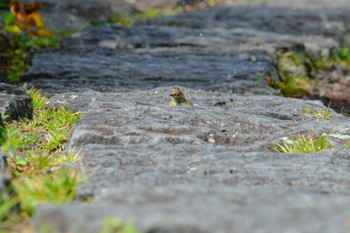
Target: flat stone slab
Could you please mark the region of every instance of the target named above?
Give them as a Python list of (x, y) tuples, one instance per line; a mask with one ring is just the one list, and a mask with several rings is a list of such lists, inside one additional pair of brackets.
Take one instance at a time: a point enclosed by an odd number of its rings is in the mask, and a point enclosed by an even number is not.
[[(268, 75), (275, 79), (279, 77), (278, 66), (275, 56), (276, 50), (300, 47), (311, 53), (317, 58), (327, 58), (333, 50), (339, 47), (339, 34), (349, 31), (346, 25), (348, 15), (342, 11), (336, 14), (332, 11), (311, 11), (282, 10), (278, 8), (264, 8), (260, 9), (236, 7), (215, 8), (211, 10), (151, 21), (129, 28), (125, 28), (111, 25), (93, 26), (65, 41), (59, 49), (47, 50), (35, 55), (31, 66), (24, 76), (25, 81), (50, 93), (58, 93), (81, 90), (114, 91), (139, 89), (143, 90), (162, 86), (177, 85), (208, 90), (219, 90), (224, 92), (242, 94), (277, 94), (267, 84), (264, 78)], [(284, 23), (277, 27), (272, 23), (278, 23), (277, 19)], [(291, 23), (297, 20), (297, 25)], [(248, 14), (251, 20), (246, 19)], [(337, 22), (339, 29), (335, 26)]]
[[(49, 101), (53, 106), (64, 105), (75, 111), (84, 110), (84, 116), (75, 126), (66, 150), (79, 152), (82, 156), (83, 170), (92, 176), (78, 187), (76, 203), (64, 206), (42, 205), (34, 215), (34, 226), (38, 232), (48, 228), (54, 232), (98, 232), (107, 218), (133, 222), (141, 232), (149, 233), (192, 232), (242, 232), (348, 232), (350, 227), (349, 194), (350, 186), (349, 151), (350, 119), (328, 109), (319, 101), (308, 101), (278, 97), (279, 92), (269, 87), (266, 79), (267, 75), (276, 81), (280, 76), (275, 51), (299, 48), (316, 58), (327, 58), (339, 47), (344, 35), (350, 31), (348, 9), (331, 9), (325, 4), (317, 9), (289, 9), (270, 7), (229, 6), (167, 18), (146, 21), (129, 28), (112, 25), (92, 26), (64, 41), (59, 48), (42, 51), (34, 56), (33, 63), (24, 78), (28, 83), (54, 95)], [(288, 155), (274, 152), (270, 146), (289, 136), (310, 134), (325, 137), (334, 150), (314, 154)], [(170, 108), (168, 104), (172, 88), (180, 86), (194, 105)], [(332, 75), (343, 84), (343, 89), (330, 88), (334, 90), (346, 90), (346, 70)], [(327, 111), (331, 116), (328, 120), (315, 115)], [(86, 205), (83, 200), (94, 199), (94, 204)], [(259, 1), (268, 5), (268, 1)]]
[[(316, 230), (320, 232), (341, 232), (349, 229), (348, 220), (350, 212), (346, 206), (350, 204), (349, 191), (349, 149), (345, 149), (345, 141), (329, 136), (329, 140), (336, 150), (314, 154), (292, 155), (275, 153), (269, 147), (285, 136), (311, 132), (319, 135), (350, 135), (350, 119), (330, 110), (331, 118), (318, 120), (306, 111), (321, 111), (325, 108), (320, 101), (307, 101), (270, 96), (244, 96), (190, 89), (184, 89), (185, 94), (194, 105), (170, 108), (168, 104), (172, 87), (152, 89), (154, 90), (103, 94), (88, 92), (77, 97), (91, 103), (82, 118), (76, 126), (66, 149), (80, 152), (85, 172), (93, 176), (78, 187), (78, 199), (95, 197), (95, 203), (88, 207), (78, 204), (60, 207), (54, 206), (44, 206), (37, 211), (34, 219), (37, 229), (46, 225), (59, 232), (97, 232), (105, 218), (110, 217), (132, 220), (142, 232), (255, 232), (258, 227), (264, 232), (279, 232), (282, 228), (289, 232), (295, 232)], [(69, 103), (69, 94), (59, 100)], [(319, 222), (310, 221), (317, 218)]]
[[(179, 54), (171, 52), (161, 52), (161, 54), (148, 53), (146, 52), (141, 53), (125, 51), (116, 51), (116, 56), (109, 56), (99, 53), (89, 52), (83, 53), (77, 52), (66, 54), (47, 53), (36, 56), (33, 67), (26, 73), (25, 78), (30, 84), (43, 89), (47, 92), (52, 93), (61, 93), (69, 91), (80, 91), (95, 90), (104, 92), (109, 91), (137, 89), (149, 89), (160, 86), (178, 85), (189, 86), (195, 86), (199, 88), (215, 90), (221, 88), (231, 92), (240, 93), (262, 93), (269, 94), (277, 92), (263, 83), (264, 82), (263, 76), (271, 72), (275, 73), (272, 59), (264, 53), (245, 53), (234, 55), (229, 55), (219, 56), (215, 55)], [(250, 61), (250, 56), (254, 56), (260, 60), (254, 62)], [(202, 68), (210, 65), (213, 69), (209, 70)], [(40, 59), (41, 64), (37, 63)]]
[[(156, 190), (150, 194), (142, 190), (134, 189), (119, 195), (115, 194), (115, 204), (103, 203), (89, 206), (73, 205), (60, 207), (54, 206), (42, 206), (35, 217), (36, 224), (48, 224), (58, 232), (98, 232), (106, 219), (120, 219), (127, 221), (134, 222), (140, 231), (149, 233), (154, 232), (168, 233), (173, 232), (198, 233), (257, 232), (275, 233), (284, 232), (345, 232), (349, 231), (349, 218), (350, 212), (348, 208), (350, 199), (347, 195), (331, 195), (312, 193), (301, 193), (297, 191), (282, 192), (264, 188), (257, 188), (249, 189), (241, 188), (203, 187), (195, 186), (185, 192), (182, 187), (173, 188), (168, 190), (149, 187)], [(135, 192), (141, 192), (156, 204), (150, 205), (141, 202), (147, 197), (135, 196)], [(125, 196), (130, 196), (129, 201), (125, 203)], [(135, 215), (136, 219), (130, 218)], [(122, 201), (117, 199), (122, 197)], [(170, 202), (174, 200), (176, 204)], [(174, 217), (175, 212), (178, 216)], [(180, 194), (184, 196), (175, 196)]]
[(87, 26), (92, 22), (105, 21), (112, 17), (121, 16), (126, 17), (131, 14), (135, 14), (137, 12), (141, 12), (156, 8), (167, 9), (175, 7), (179, 1), (177, 0), (145, 0), (141, 1), (119, 0), (85, 0), (83, 3), (79, 0), (63, 0), (59, 1), (53, 0), (42, 0), (43, 6), (40, 12), (44, 15), (45, 24), (49, 25), (56, 29), (58, 28), (67, 29), (67, 28), (75, 30), (78, 28), (83, 28)]
[(344, 33), (348, 32), (350, 27), (347, 23), (350, 18), (348, 13), (349, 8), (335, 8), (330, 7), (324, 8), (320, 5), (314, 9), (292, 9), (288, 7), (275, 7), (258, 6), (225, 6), (205, 11), (205, 15), (201, 12), (195, 12), (192, 14), (187, 14), (176, 16), (163, 18), (162, 20), (156, 19), (147, 21), (153, 25), (167, 25), (192, 28), (222, 28), (229, 29), (238, 28), (257, 29), (261, 31), (301, 36), (302, 35), (321, 35), (333, 38), (340, 38), (344, 37)]

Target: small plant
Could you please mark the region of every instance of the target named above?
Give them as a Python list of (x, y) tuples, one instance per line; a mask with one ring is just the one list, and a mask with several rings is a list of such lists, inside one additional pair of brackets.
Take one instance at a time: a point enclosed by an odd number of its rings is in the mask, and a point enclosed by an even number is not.
[(310, 114), (315, 115), (313, 116), (317, 119), (315, 120), (318, 121), (322, 119), (328, 119), (332, 118), (332, 113), (331, 115), (329, 107), (325, 108), (321, 109), (323, 110), (313, 110), (306, 108), (303, 109), (303, 112), (306, 114)]
[(306, 134), (308, 135), (301, 135), (301, 134), (294, 137), (290, 137), (284, 138), (282, 139), (282, 143), (275, 144), (270, 147), (274, 150), (274, 151), (279, 152), (291, 154), (312, 153), (315, 153), (331, 149), (328, 145), (327, 142), (327, 137), (323, 136), (318, 137), (310, 133)]
[(341, 47), (343, 48), (340, 48), (339, 54), (339, 58), (343, 61), (347, 63), (350, 63), (350, 48), (346, 47)]
[(47, 98), (43, 95), (41, 91), (34, 88), (30, 88), (32, 89), (28, 89), (27, 92), (32, 98), (33, 107), (34, 111), (43, 108), (43, 107), (47, 101)]

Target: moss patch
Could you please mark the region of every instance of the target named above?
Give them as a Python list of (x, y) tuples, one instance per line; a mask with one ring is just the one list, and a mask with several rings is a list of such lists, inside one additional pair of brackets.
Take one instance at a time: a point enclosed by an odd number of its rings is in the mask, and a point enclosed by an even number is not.
[(309, 52), (303, 45), (297, 45), (292, 48), (281, 48), (277, 50), (276, 55), (278, 72), (280, 76), (278, 80), (271, 80), (273, 81), (271, 85), (278, 89), (286, 96), (291, 97), (301, 97), (308, 94), (312, 94), (312, 88), (318, 81), (320, 73), (330, 73), (335, 70), (338, 65), (343, 64), (350, 65), (350, 48), (344, 47), (328, 49), (329, 48), (321, 49), (317, 52)]

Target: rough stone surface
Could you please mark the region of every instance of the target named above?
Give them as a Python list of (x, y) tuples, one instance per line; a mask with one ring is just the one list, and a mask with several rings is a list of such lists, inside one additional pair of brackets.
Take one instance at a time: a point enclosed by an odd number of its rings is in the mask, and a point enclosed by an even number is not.
[[(70, 91), (84, 91), (88, 90), (107, 91), (154, 88), (160, 86), (178, 85), (195, 88), (241, 94), (279, 94), (268, 86), (265, 78), (269, 77), (276, 81), (281, 79), (276, 53), (281, 50), (287, 53), (296, 49), (305, 51), (317, 60), (329, 59), (344, 41), (344, 35), (350, 31), (348, 9), (291, 9), (285, 8), (238, 6), (226, 6), (198, 12), (144, 22), (130, 28), (125, 28), (111, 25), (93, 26), (65, 41), (59, 49), (47, 50), (34, 56), (33, 65), (25, 75), (24, 80), (51, 93), (60, 93)], [(327, 105), (330, 101), (340, 110), (345, 105), (345, 112), (349, 112), (349, 87), (347, 75), (350, 71), (348, 67), (339, 66), (323, 70), (316, 74), (310, 74), (312, 79), (317, 80), (314, 87), (309, 90), (310, 95), (323, 100)], [(295, 73), (304, 67), (295, 67)]]
[[(143, 197), (134, 195), (137, 191), (147, 195), (147, 190), (135, 189), (115, 196), (126, 200), (125, 196), (129, 196), (130, 202), (118, 201), (112, 206), (108, 203), (102, 203), (98, 205), (86, 206), (75, 205), (59, 207), (45, 206), (40, 208), (36, 217), (37, 223), (45, 224), (49, 223), (53, 229), (57, 229), (61, 232), (97, 232), (103, 224), (103, 218), (107, 219), (113, 216), (119, 216), (126, 221), (130, 220), (130, 216), (138, 216), (136, 224), (141, 231), (149, 233), (157, 232), (166, 233), (176, 233), (180, 232), (191, 233), (216, 233), (239, 232), (267, 232), (271, 233), (288, 232), (347, 232), (350, 213), (348, 207), (350, 199), (347, 195), (335, 195), (329, 196), (325, 194), (302, 192), (298, 190), (291, 191), (276, 191), (270, 188), (256, 188), (252, 189), (240, 188), (225, 188), (218, 185), (208, 188), (201, 186), (195, 186), (185, 190), (180, 186), (166, 190), (157, 190), (157, 195), (153, 192), (149, 198), (155, 205), (149, 205), (134, 201)], [(179, 218), (174, 218), (174, 212), (179, 214)], [(182, 195), (176, 196), (179, 190)], [(174, 199), (177, 205), (171, 204)], [(254, 193), (254, 195), (247, 195), (247, 193)]]
[(56, 28), (68, 28), (73, 29), (86, 27), (88, 25), (93, 21), (106, 21), (110, 18), (117, 15), (126, 16), (140, 12), (145, 12), (154, 8), (163, 9), (169, 9), (174, 8), (179, 5), (182, 6), (195, 1), (163, 0), (145, 0), (141, 1), (127, 0), (86, 0), (82, 2), (79, 0), (63, 0), (59, 1), (51, 0), (43, 0), (43, 8), (40, 10), (44, 17), (46, 24), (53, 26)]
[[(254, 232), (259, 227), (264, 232), (280, 232), (281, 226), (288, 232), (310, 231), (327, 232), (340, 232), (349, 230), (347, 223), (350, 212), (345, 206), (350, 205), (349, 190), (349, 149), (340, 149), (316, 154), (290, 155), (275, 153), (270, 149), (271, 143), (279, 142), (282, 137), (299, 133), (313, 132), (318, 135), (329, 134), (349, 135), (350, 120), (332, 111), (332, 118), (317, 121), (314, 115), (305, 113), (305, 109), (319, 111), (325, 109), (320, 101), (307, 101), (270, 96), (244, 96), (189, 89), (185, 89), (185, 95), (193, 102), (193, 106), (169, 108), (168, 104), (171, 87), (139, 92), (99, 94), (91, 92), (76, 94), (90, 104), (86, 112), (75, 128), (66, 150), (75, 150), (84, 156), (84, 169), (94, 176), (79, 186), (77, 199), (83, 199), (93, 196), (96, 202), (90, 206), (71, 205), (62, 207), (46, 206), (39, 209), (34, 219), (37, 229), (47, 225), (60, 232), (96, 232), (107, 217), (131, 219), (142, 232)], [(334, 147), (344, 148), (344, 140), (330, 139)], [(321, 222), (313, 222), (314, 218), (325, 220)]]
[[(30, 96), (26, 93), (24, 89), (16, 86), (10, 85), (4, 83), (0, 83), (0, 112), (2, 116), (7, 115), (9, 120), (17, 120), (20, 118), (25, 118), (32, 119), (33, 109), (32, 100)], [(3, 124), (1, 120), (1, 125)]]
[[(276, 51), (302, 49), (317, 58), (328, 58), (342, 43), (343, 35), (349, 33), (349, 8), (337, 9), (332, 7), (348, 5), (342, 1), (296, 1), (292, 3), (263, 0), (252, 2), (264, 4), (258, 7), (239, 1), (235, 5), (140, 23), (130, 28), (107, 25), (90, 27), (66, 40), (60, 48), (42, 51), (33, 58), (33, 65), (24, 76), (29, 85), (36, 86), (53, 95), (49, 102), (54, 106), (64, 105), (76, 111), (84, 111), (83, 117), (76, 125), (66, 149), (79, 152), (82, 156), (83, 170), (92, 176), (78, 187), (76, 203), (64, 206), (42, 205), (34, 216), (34, 225), (37, 231), (49, 228), (54, 232), (98, 232), (107, 218), (133, 221), (140, 231), (145, 233), (196, 232), (270, 232), (350, 232), (350, 211), (349, 152), (350, 122), (348, 118), (326, 109), (320, 101), (309, 101), (277, 97), (278, 92), (269, 87), (267, 78), (280, 79)], [(320, 136), (325, 134), (333, 150), (315, 154), (289, 155), (273, 152), (270, 146), (285, 137), (310, 133)], [(333, 69), (320, 76), (331, 78), (319, 80), (333, 91), (348, 93), (347, 68), (331, 75)], [(187, 97), (194, 106), (168, 107), (171, 89), (180, 86)], [(328, 119), (318, 118), (314, 115), (328, 110), (332, 117)], [(92, 197), (95, 203), (87, 205), (81, 202)], [(306, 2), (306, 9), (300, 9), (300, 4)], [(319, 96), (330, 97), (320, 90)], [(279, 8), (271, 7), (271, 2), (278, 4)], [(318, 8), (311, 5), (319, 2)]]
[[(51, 0), (42, 0), (44, 5), (41, 11), (45, 18), (46, 23), (55, 27), (56, 28), (79, 28), (87, 26), (92, 21), (105, 21), (114, 14), (119, 13), (132, 13), (136, 11), (146, 11), (153, 8), (162, 8), (160, 9), (172, 8), (176, 6), (184, 6), (187, 4), (192, 5), (196, 0), (145, 0), (141, 1), (129, 0), (85, 0), (83, 4), (80, 0), (63, 0), (59, 1)], [(342, 9), (350, 7), (350, 3), (345, 0), (337, 0), (333, 1), (325, 0), (297, 0), (292, 2), (287, 0), (282, 0), (278, 1), (274, 0), (256, 0), (252, 1), (238, 0), (217, 0), (217, 5), (229, 5), (233, 4), (237, 6), (252, 7), (259, 6), (278, 7), (283, 8), (304, 10), (307, 9), (318, 9), (322, 8), (331, 9)], [(200, 3), (204, 1), (196, 1)], [(207, 0), (206, 2), (211, 2)]]
[[(259, 60), (256, 62), (250, 62), (250, 53), (245, 53), (234, 55), (225, 55), (221, 56), (215, 55), (178, 54), (170, 52), (161, 52), (164, 54), (138, 53), (131, 53), (127, 51), (121, 51), (115, 56), (106, 56), (102, 54), (87, 52), (83, 54), (76, 53), (72, 54), (52, 54), (46, 53), (35, 57), (34, 66), (29, 70), (25, 76), (25, 80), (32, 85), (42, 88), (47, 92), (53, 93), (69, 91), (84, 90), (111, 91), (137, 89), (147, 89), (159, 86), (179, 85), (196, 87), (211, 90), (224, 89), (229, 92), (236, 93), (262, 93), (266, 94), (278, 93), (264, 83), (264, 79), (260, 83), (258, 79), (269, 73), (276, 74), (272, 59), (263, 53), (253, 53)], [(213, 68), (209, 70), (202, 69), (209, 66)], [(42, 61), (41, 66), (37, 61)], [(164, 67), (172, 67), (168, 70)], [(99, 59), (97, 63), (95, 59)], [(51, 83), (55, 83), (54, 87)]]
[[(64, 42), (61, 48), (38, 54), (34, 57), (33, 65), (25, 75), (24, 80), (51, 93), (91, 89), (101, 91), (109, 91), (135, 89), (147, 89), (159, 86), (179, 85), (210, 90), (218, 90), (231, 93), (250, 94), (272, 94), (277, 92), (267, 86), (263, 78), (267, 75), (278, 76), (277, 65), (273, 54), (277, 48), (291, 48), (297, 45), (312, 49), (318, 54), (325, 50), (329, 51), (337, 47), (338, 43), (332, 39), (315, 36), (278, 35), (278, 34), (238, 28), (230, 30), (218, 29), (189, 29), (164, 26), (136, 26), (130, 29), (109, 25), (92, 27), (85, 31)], [(317, 47), (313, 46), (314, 41), (318, 42)]]
[(266, 7), (262, 6), (258, 7), (241, 6), (229, 7), (228, 6), (206, 11), (204, 15), (203, 12), (196, 12), (190, 15), (186, 14), (180, 16), (168, 17), (161, 20), (157, 19), (148, 21), (152, 24), (177, 26), (195, 28), (223, 28), (227, 29), (240, 28), (256, 29), (260, 31), (273, 32), (288, 35), (321, 35), (333, 38), (336, 37), (343, 38), (345, 32), (349, 32), (350, 26), (346, 23), (350, 21), (349, 9), (304, 9), (306, 10), (274, 7)]
[[(274, 7), (264, 1), (266, 6), (255, 7), (247, 6), (223, 7), (213, 10), (206, 11), (206, 15), (200, 12), (165, 18), (161, 20), (148, 20), (150, 25), (172, 26), (190, 28), (196, 31), (220, 28), (225, 31), (233, 31), (256, 32), (248, 36), (242, 36), (242, 41), (240, 47), (255, 48), (256, 45), (261, 49), (266, 49), (271, 42), (276, 50), (287, 50), (287, 53), (293, 50), (305, 50), (314, 57), (314, 60), (321, 60), (332, 52), (335, 47), (334, 40), (344, 45), (345, 44), (349, 46), (349, 39), (347, 35), (349, 34), (349, 8), (334, 8), (335, 4), (339, 6), (339, 2), (335, 2), (333, 6), (323, 10), (324, 5), (315, 8), (305, 9), (296, 9), (277, 7), (279, 4)], [(340, 111), (350, 112), (349, 93), (350, 88), (348, 75), (350, 71), (349, 66), (344, 66), (340, 64), (333, 67), (322, 70), (315, 74), (310, 74), (310, 67), (306, 66), (306, 71), (309, 72), (308, 76), (317, 81), (309, 90), (310, 95), (322, 100), (327, 105), (329, 104)], [(297, 66), (293, 72), (295, 77), (298, 77), (298, 72), (305, 67)], [(298, 42), (292, 35), (300, 39), (303, 42)], [(275, 39), (271, 40), (268, 35)], [(262, 42), (258, 40), (264, 38)]]

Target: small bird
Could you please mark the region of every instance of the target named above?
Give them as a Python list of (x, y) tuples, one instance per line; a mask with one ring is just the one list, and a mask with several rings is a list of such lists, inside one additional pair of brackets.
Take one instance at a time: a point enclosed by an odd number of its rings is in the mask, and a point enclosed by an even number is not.
[(170, 95), (171, 97), (169, 104), (169, 107), (183, 106), (186, 105), (192, 105), (192, 103), (191, 101), (186, 99), (184, 94), (182, 90), (180, 88), (176, 88), (174, 89), (173, 89)]

